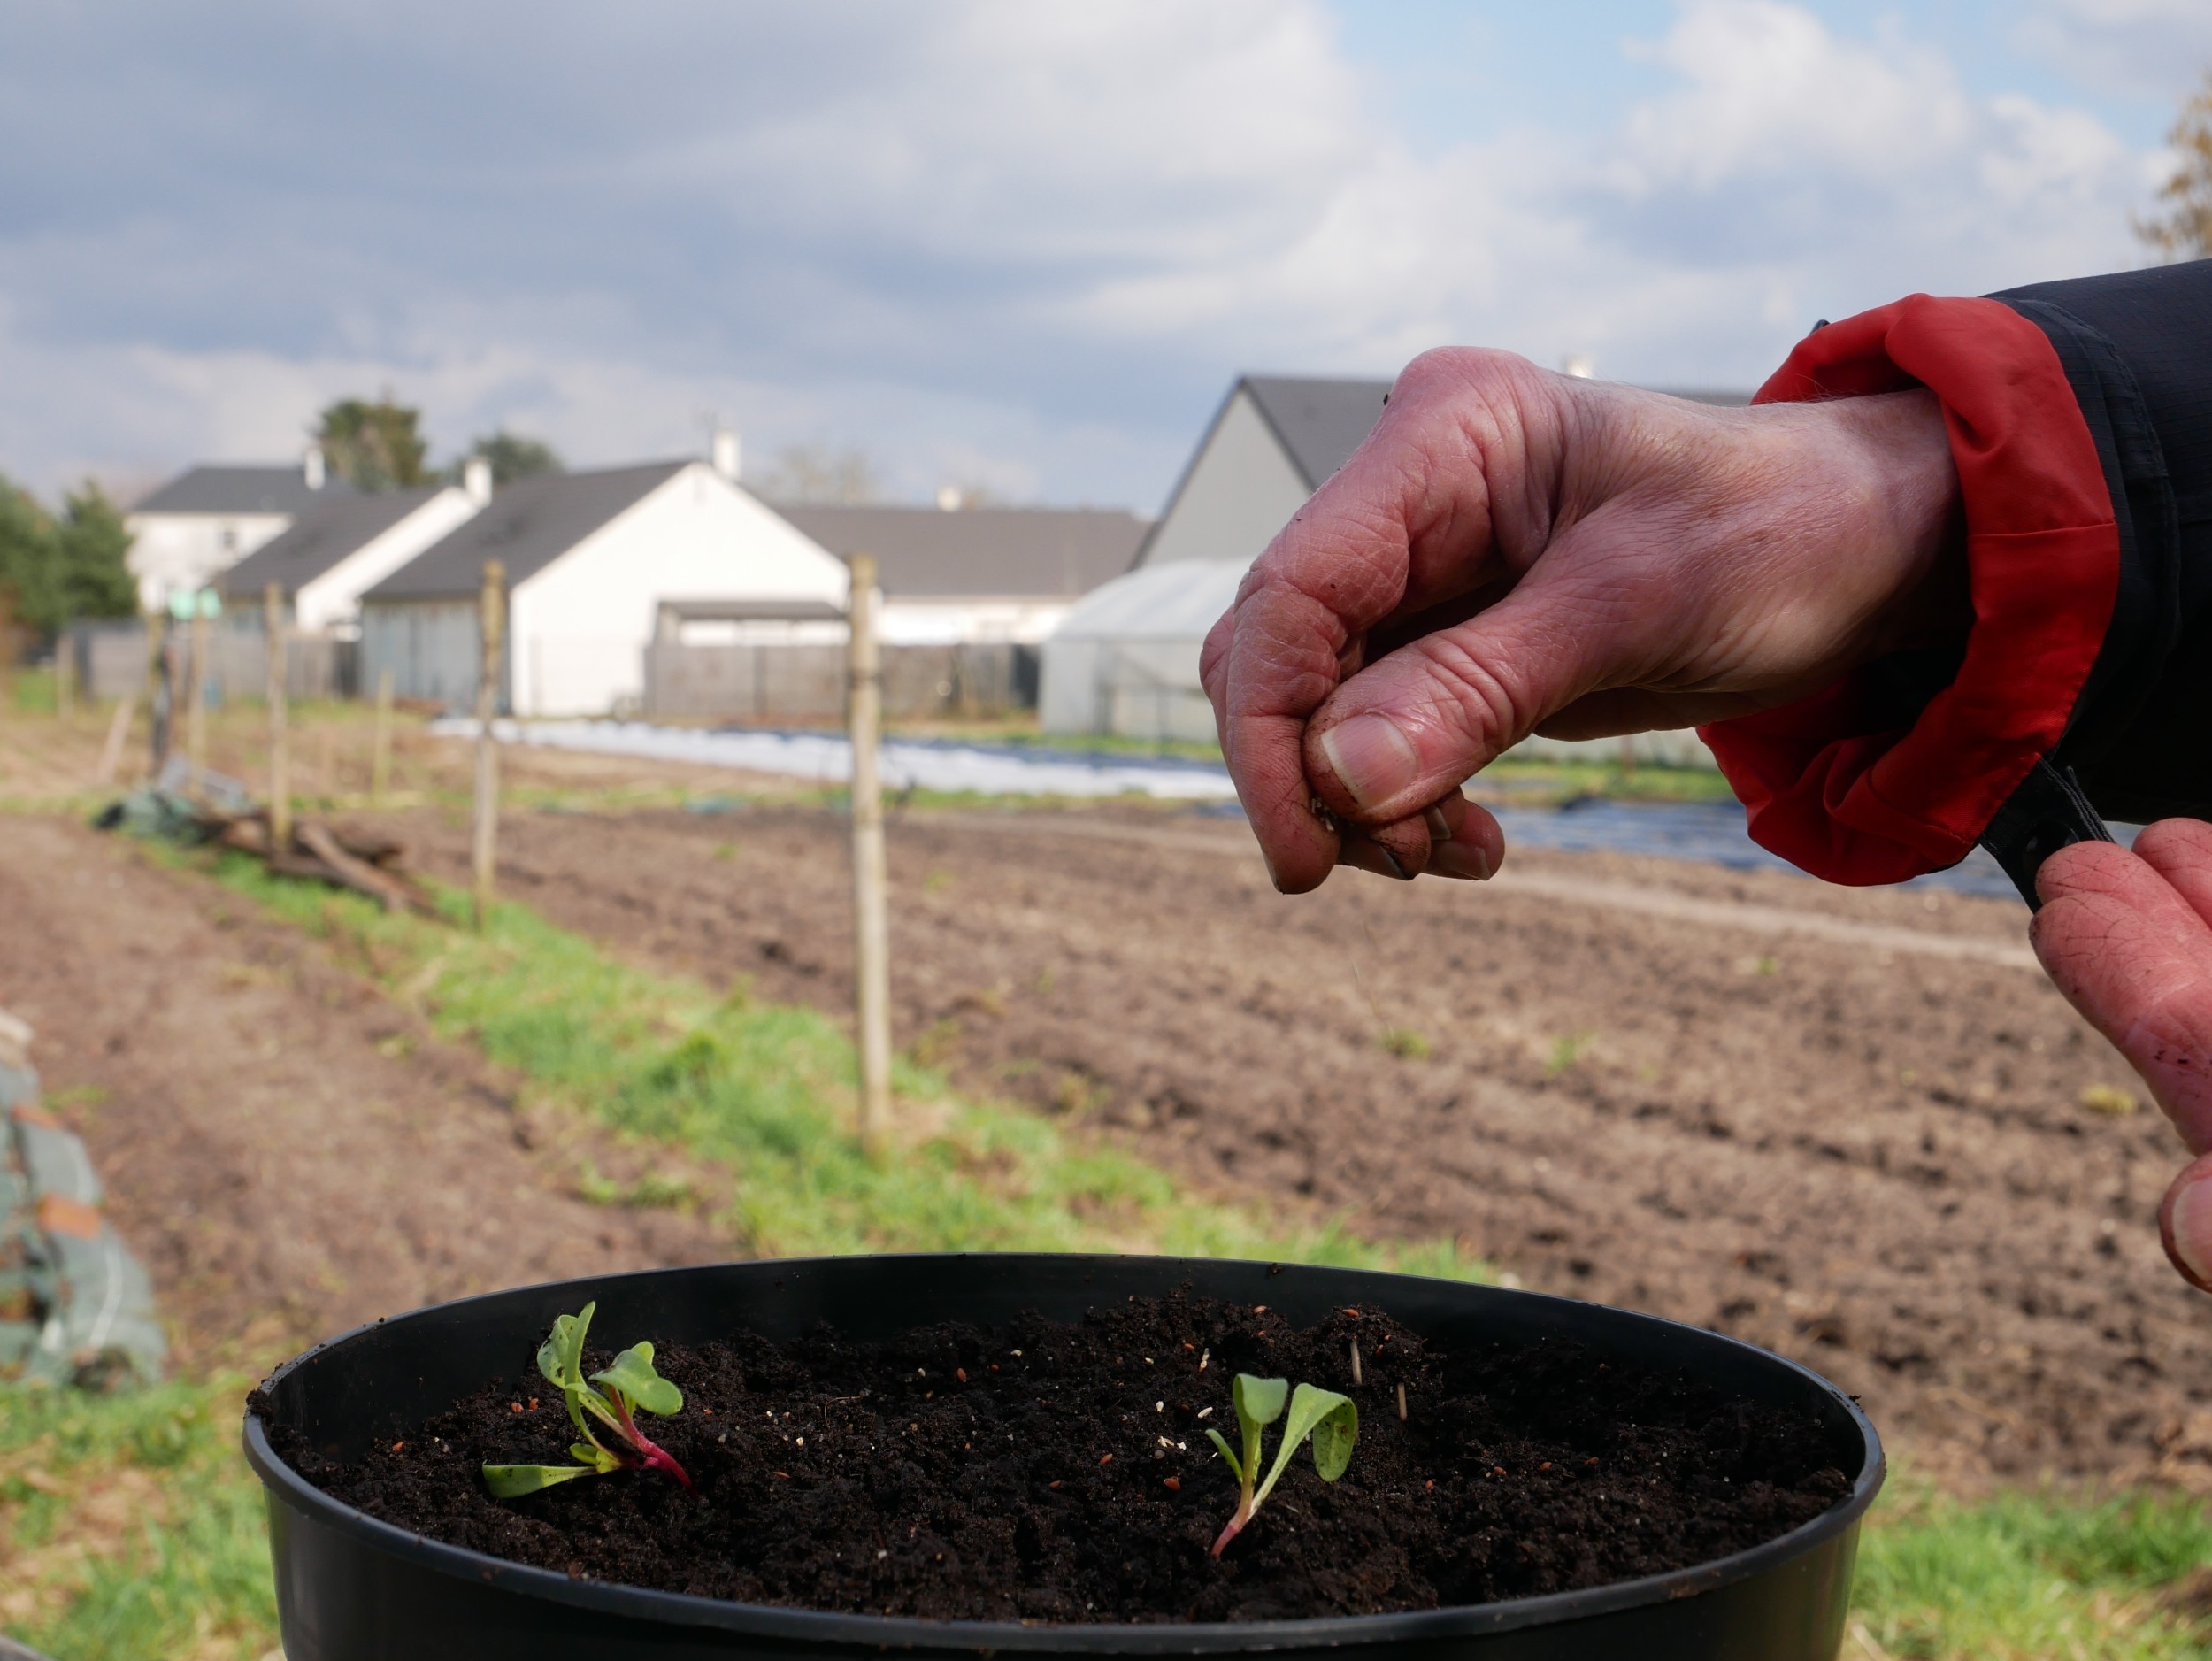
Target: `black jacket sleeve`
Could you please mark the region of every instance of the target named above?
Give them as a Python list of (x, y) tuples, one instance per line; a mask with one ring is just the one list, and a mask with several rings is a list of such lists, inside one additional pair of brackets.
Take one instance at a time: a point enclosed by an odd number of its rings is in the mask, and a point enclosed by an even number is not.
[(2106, 817), (2139, 821), (2176, 815), (2212, 818), (2212, 259), (2018, 288), (1993, 296), (2043, 330), (2061, 360), (2096, 444), (2120, 533), (2121, 568), (2112, 620), (2062, 739), (2048, 757), (2055, 772), (2073, 773), (2090, 803)]

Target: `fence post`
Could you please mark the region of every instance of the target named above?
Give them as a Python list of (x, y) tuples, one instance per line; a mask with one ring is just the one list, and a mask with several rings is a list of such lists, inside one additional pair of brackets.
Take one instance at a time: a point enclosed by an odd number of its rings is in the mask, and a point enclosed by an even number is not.
[(16, 654), (15, 607), (13, 588), (0, 583), (0, 717), (12, 712), (14, 705)]
[(57, 634), (54, 661), (54, 681), (57, 719), (63, 721), (73, 719), (75, 697), (75, 657), (73, 636), (65, 623)]
[(147, 692), (150, 711), (150, 777), (157, 778), (169, 758), (173, 709), (173, 656), (169, 612), (165, 608), (148, 612)]
[(496, 745), (493, 728), (497, 711), (504, 642), (505, 606), (503, 562), (493, 560), (484, 564), (480, 604), (480, 676), (476, 707), (480, 727), (476, 757), (472, 851), (475, 926), (480, 932), (485, 927), (494, 896), (498, 781)]
[(889, 995), (886, 850), (878, 765), (881, 696), (880, 651), (877, 637), (877, 565), (873, 556), (856, 552), (849, 560), (848, 712), (852, 765), (850, 799), (856, 932), (856, 1015), (861, 1082), (859, 1128), (863, 1145), (872, 1155), (883, 1152), (889, 1135), (891, 1112)]
[(188, 676), (188, 755), (192, 790), (198, 791), (206, 760), (206, 676), (209, 651), (210, 622), (206, 609), (206, 592), (203, 591), (194, 596), (189, 634), (189, 667)]
[(264, 592), (265, 654), (265, 688), (269, 728), (269, 826), (272, 850), (280, 852), (290, 849), (292, 822), (288, 708), (288, 686), (284, 609), (280, 584), (273, 581), (265, 585)]
[(388, 786), (392, 731), (394, 675), (389, 666), (380, 671), (375, 702), (372, 750), (371, 801), (373, 807), (382, 808)]
[(120, 763), (134, 711), (136, 694), (125, 695), (117, 704), (100, 756), (95, 780), (96, 785), (104, 788), (112, 784)]

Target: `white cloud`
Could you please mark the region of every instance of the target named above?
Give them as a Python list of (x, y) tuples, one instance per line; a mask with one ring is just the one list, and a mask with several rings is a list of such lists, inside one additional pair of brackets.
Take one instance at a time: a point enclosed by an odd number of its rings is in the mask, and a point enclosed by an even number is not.
[(2212, 8), (2200, 0), (2030, 0), (2013, 27), (2017, 43), (2082, 84), (2109, 91), (2147, 96), (2170, 104), (2193, 88), (2212, 67)]
[[(1686, 0), (1660, 40), (1626, 44), (1665, 81), (1601, 131), (1522, 129), (1435, 152), (1414, 150), (1315, 0), (1139, 0), (1088, 8), (978, 0), (918, 7), (657, 0), (642, 14), (569, 0), (515, 12), (409, 0), (316, 23), (272, 0), (211, 0), (188, 17), (145, 0), (138, 12), (37, 11), (0, 79), (0, 464), (46, 487), (87, 467), (139, 473), (198, 457), (287, 454), (319, 401), (384, 384), (420, 403), (446, 446), (504, 421), (591, 463), (694, 449), (706, 409), (737, 419), (757, 456), (794, 438), (868, 444), (912, 495), (957, 476), (1007, 492), (1156, 504), (1225, 376), (1241, 367), (1383, 373), (1440, 340), (1488, 341), (1548, 360), (1594, 350), (1603, 373), (1660, 382), (1751, 383), (1811, 321), (1921, 288), (1964, 293), (2132, 262), (2125, 212), (2144, 201), (2146, 161), (2081, 109), (1969, 91), (1955, 66), (1900, 25), (1854, 38), (1778, 0)], [(2040, 24), (2077, 26), (2081, 7), (2040, 0)], [(2141, 0), (2146, 28), (2185, 27)]]

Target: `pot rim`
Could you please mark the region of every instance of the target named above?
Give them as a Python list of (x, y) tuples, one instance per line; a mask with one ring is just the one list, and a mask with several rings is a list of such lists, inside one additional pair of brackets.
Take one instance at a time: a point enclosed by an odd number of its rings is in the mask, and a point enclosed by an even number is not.
[[(243, 1451), (269, 1491), (315, 1522), (419, 1567), (611, 1617), (749, 1634), (809, 1645), (887, 1649), (1056, 1651), (1075, 1654), (1216, 1654), (1444, 1639), (1577, 1620), (1696, 1596), (1773, 1569), (1856, 1526), (1884, 1484), (1887, 1465), (1878, 1434), (1855, 1398), (1807, 1366), (1740, 1340), (1642, 1312), (1600, 1304), (1612, 1313), (1740, 1350), (1797, 1375), (1844, 1410), (1859, 1435), (1864, 1460), (1848, 1495), (1814, 1519), (1761, 1545), (1687, 1568), (1588, 1588), (1490, 1603), (1382, 1614), (1253, 1622), (1037, 1623), (883, 1616), (750, 1603), (569, 1576), (440, 1542), (373, 1518), (314, 1487), (274, 1452), (260, 1414), (249, 1410), (242, 1426)], [(1572, 1308), (1591, 1307), (1583, 1301), (1504, 1287), (1400, 1273), (1254, 1259), (1186, 1257), (1159, 1254), (942, 1252), (849, 1254), (754, 1260), (746, 1265), (794, 1272), (861, 1260), (948, 1263), (1047, 1259), (1058, 1263), (1237, 1265), (1288, 1273), (1307, 1271), (1354, 1279), (1464, 1285), (1502, 1296)], [(376, 1319), (312, 1346), (280, 1365), (260, 1387), (271, 1390), (295, 1369), (367, 1332), (424, 1314), (563, 1285), (583, 1287), (717, 1265), (701, 1264), (500, 1289)]]

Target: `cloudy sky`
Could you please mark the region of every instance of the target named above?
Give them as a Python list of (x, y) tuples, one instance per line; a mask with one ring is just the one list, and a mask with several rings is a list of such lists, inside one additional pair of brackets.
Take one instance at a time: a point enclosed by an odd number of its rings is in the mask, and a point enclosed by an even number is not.
[(499, 424), (550, 439), (577, 465), (696, 451), (715, 411), (741, 427), (752, 461), (793, 442), (864, 447), (901, 496), (956, 481), (1018, 498), (1157, 507), (1202, 421), (1238, 370), (1386, 374), (1426, 344), (1479, 341), (1650, 384), (1750, 386), (1809, 325), (1916, 288), (1963, 293), (2140, 263), (2128, 225), (2163, 174), (2162, 131), (2212, 54), (2212, 7), (2199, 0), (1923, 0), (1898, 9), (1773, 0), (1583, 0), (1571, 5), (1432, 0), (396, 0), (347, 9), (280, 0), (13, 0), (0, 69), (0, 468), (44, 491), (88, 472), (128, 489), (190, 461), (289, 455), (322, 401), (388, 388), (422, 408), (442, 456)]

